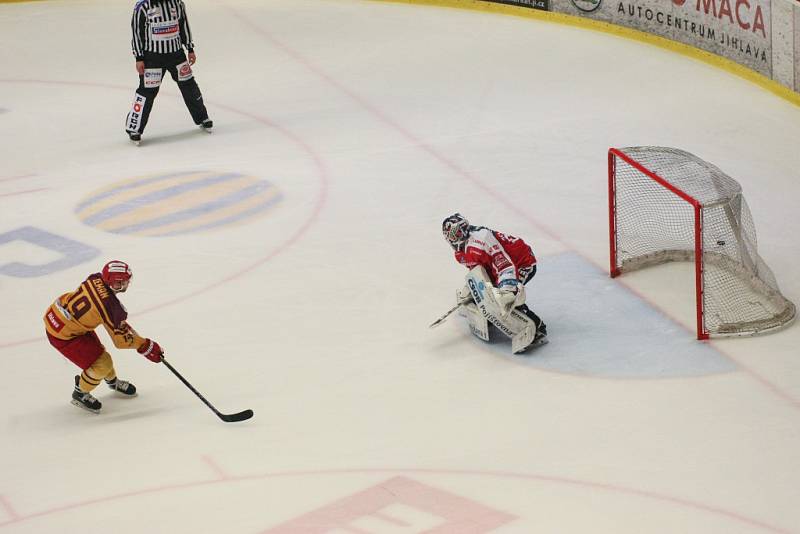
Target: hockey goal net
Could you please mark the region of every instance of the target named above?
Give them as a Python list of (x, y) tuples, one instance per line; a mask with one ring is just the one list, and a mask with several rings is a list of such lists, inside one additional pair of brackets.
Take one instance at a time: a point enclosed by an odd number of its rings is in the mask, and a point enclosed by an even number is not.
[(773, 273), (758, 255), (755, 228), (739, 183), (711, 164), (685, 151), (663, 147), (610, 148), (608, 156), (609, 184), (610, 272), (612, 276), (671, 261), (688, 261), (694, 263), (698, 340), (717, 335), (751, 335), (774, 330), (789, 324), (795, 318), (795, 306), (780, 293)]

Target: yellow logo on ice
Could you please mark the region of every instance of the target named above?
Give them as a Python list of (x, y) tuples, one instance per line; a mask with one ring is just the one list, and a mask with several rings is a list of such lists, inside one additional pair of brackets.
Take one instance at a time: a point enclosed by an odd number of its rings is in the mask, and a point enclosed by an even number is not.
[(79, 219), (87, 225), (115, 234), (161, 237), (194, 233), (231, 225), (245, 223), (263, 215), (282, 200), (282, 193), (272, 184), (264, 180), (238, 173), (222, 173), (207, 171), (188, 171), (168, 174), (135, 178), (117, 183), (89, 195), (78, 203), (74, 211)]

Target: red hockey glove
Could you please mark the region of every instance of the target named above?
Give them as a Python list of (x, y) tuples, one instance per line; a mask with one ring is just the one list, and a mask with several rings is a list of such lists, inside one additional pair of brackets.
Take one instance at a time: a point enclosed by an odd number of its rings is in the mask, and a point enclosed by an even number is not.
[(155, 363), (160, 363), (163, 353), (163, 351), (158, 343), (148, 338), (142, 346), (137, 349), (137, 351), (151, 361)]

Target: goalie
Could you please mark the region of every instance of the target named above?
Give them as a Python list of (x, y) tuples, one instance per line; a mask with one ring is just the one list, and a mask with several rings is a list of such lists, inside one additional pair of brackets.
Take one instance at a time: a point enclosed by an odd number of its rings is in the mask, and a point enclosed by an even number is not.
[(520, 353), (534, 346), (546, 343), (547, 330), (543, 320), (526, 305), (525, 286), (536, 274), (536, 259), (529, 245), (519, 238), (483, 227), (471, 226), (463, 215), (456, 213), (443, 220), (442, 229), (445, 238), (454, 250), (456, 260), (470, 269), (466, 284), (457, 294), (461, 315), (468, 319), (471, 332), (485, 341), (489, 340), (488, 323), (492, 324), (512, 340), (512, 353)]

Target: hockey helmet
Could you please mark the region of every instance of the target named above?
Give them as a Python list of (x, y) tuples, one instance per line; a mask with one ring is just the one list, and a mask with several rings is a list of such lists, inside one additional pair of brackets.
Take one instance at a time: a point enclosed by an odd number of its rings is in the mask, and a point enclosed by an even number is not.
[(132, 271), (127, 263), (117, 260), (112, 260), (103, 267), (101, 274), (102, 279), (110, 288), (116, 292), (125, 292), (132, 277)]
[(464, 216), (459, 213), (455, 213), (444, 220), (442, 224), (442, 231), (445, 238), (452, 247), (457, 250), (466, 242), (469, 236), (469, 232), (470, 226), (468, 221)]

